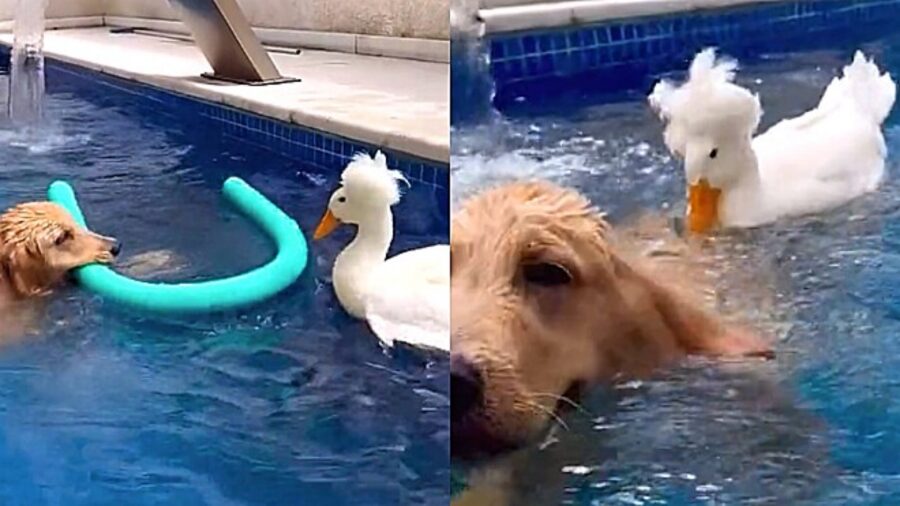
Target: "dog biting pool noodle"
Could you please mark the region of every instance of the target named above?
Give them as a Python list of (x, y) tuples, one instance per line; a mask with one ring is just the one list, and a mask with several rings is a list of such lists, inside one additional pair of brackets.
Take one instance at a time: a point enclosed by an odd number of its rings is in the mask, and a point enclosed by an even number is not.
[[(227, 200), (260, 227), (272, 238), (278, 249), (275, 258), (265, 265), (248, 272), (228, 278), (202, 282), (171, 284), (143, 282), (126, 277), (103, 265), (93, 264), (75, 270), (76, 279), (84, 287), (103, 296), (137, 308), (162, 312), (211, 312), (236, 308), (259, 302), (277, 294), (295, 282), (306, 266), (308, 253), (306, 240), (297, 223), (264, 196), (241, 179), (232, 177), (224, 182), (223, 193)], [(67, 209), (81, 226), (87, 226), (71, 185), (57, 180), (48, 189), (49, 199)]]

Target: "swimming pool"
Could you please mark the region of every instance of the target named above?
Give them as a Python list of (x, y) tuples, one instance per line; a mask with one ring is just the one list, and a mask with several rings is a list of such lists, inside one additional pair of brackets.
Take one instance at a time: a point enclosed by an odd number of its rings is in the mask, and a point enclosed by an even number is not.
[[(757, 230), (727, 233), (709, 247), (722, 283), (721, 307), (738, 307), (778, 337), (778, 360), (768, 365), (734, 369), (693, 360), (650, 381), (625, 383), (594, 391), (584, 402), (587, 412), (567, 415), (568, 431), (556, 431), (556, 441), (543, 450), (530, 449), (512, 462), (513, 504), (531, 505), (658, 504), (895, 504), (900, 502), (900, 462), (896, 459), (900, 421), (900, 299), (896, 287), (900, 265), (900, 187), (896, 180), (900, 148), (900, 115), (896, 110), (884, 129), (890, 152), (887, 181), (879, 191), (825, 215), (790, 220)], [(612, 94), (591, 92), (586, 85), (575, 90), (558, 81), (541, 96), (503, 102), (502, 116), (483, 115), (453, 128), (453, 201), (495, 181), (541, 177), (580, 189), (619, 223), (646, 209), (678, 216), (683, 212), (684, 186), (681, 166), (672, 159), (662, 143), (660, 123), (643, 102), (644, 89), (617, 90)], [(815, 105), (828, 81), (851, 59), (858, 35), (833, 43), (845, 50), (821, 49), (784, 53), (762, 52), (745, 61), (738, 80), (760, 94), (764, 111), (764, 127)], [(900, 74), (900, 37), (893, 36), (860, 45), (897, 78)]]
[[(363, 323), (353, 321), (341, 311), (330, 286), (331, 261), (352, 234), (347, 230), (311, 247), (309, 266), (297, 284), (271, 301), (235, 313), (177, 318), (135, 313), (72, 287), (51, 301), (34, 337), (0, 350), (0, 503), (12, 505), (76, 504), (269, 505), (297, 504), (350, 505), (365, 497), (367, 505), (444, 504), (448, 501), (449, 408), (446, 359), (400, 350), (386, 354)], [(139, 276), (157, 280), (193, 280), (232, 274), (267, 261), (274, 252), (266, 237), (222, 200), (219, 187), (226, 176), (241, 176), (283, 208), (308, 233), (314, 228), (338, 180), (337, 162), (352, 154), (350, 145), (274, 122), (51, 61), (48, 68), (47, 125), (35, 134), (0, 131), (0, 209), (22, 201), (43, 199), (49, 182), (60, 177), (74, 184), (91, 227), (124, 242), (122, 261), (140, 255)], [(395, 251), (448, 240), (447, 170), (402, 156), (396, 159), (414, 182), (397, 209)], [(309, 137), (310, 149), (294, 148)]]

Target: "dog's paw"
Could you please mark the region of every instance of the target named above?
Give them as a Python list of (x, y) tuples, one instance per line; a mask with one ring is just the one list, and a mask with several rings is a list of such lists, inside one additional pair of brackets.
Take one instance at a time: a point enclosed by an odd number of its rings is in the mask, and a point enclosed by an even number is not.
[(176, 274), (185, 268), (185, 262), (175, 253), (168, 250), (152, 250), (135, 255), (123, 260), (118, 263), (118, 270), (129, 276), (137, 278), (156, 278), (160, 276)]
[(103, 252), (97, 256), (96, 261), (98, 263), (106, 265), (113, 263), (115, 257), (112, 253), (108, 252)]
[(757, 333), (753, 331), (743, 328), (728, 328), (720, 338), (716, 340), (714, 353), (724, 358), (750, 358), (768, 360), (773, 360), (777, 357), (771, 342)]

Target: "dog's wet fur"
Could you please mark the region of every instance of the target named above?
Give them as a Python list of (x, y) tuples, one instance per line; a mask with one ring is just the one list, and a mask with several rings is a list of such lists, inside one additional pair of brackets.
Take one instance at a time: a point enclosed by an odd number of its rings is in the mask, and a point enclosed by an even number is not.
[(33, 202), (18, 205), (0, 215), (0, 324), (7, 334), (15, 332), (13, 322), (22, 320), (22, 314), (28, 312), (24, 305), (30, 300), (39, 299), (48, 295), (66, 280), (68, 274), (72, 269), (92, 263), (111, 263), (121, 248), (117, 240), (93, 233), (78, 225), (67, 211), (59, 205), (49, 202)]
[(691, 354), (721, 357), (772, 357), (769, 343), (751, 331), (725, 323), (623, 252), (615, 243), (612, 229), (599, 212), (579, 193), (544, 182), (510, 183), (469, 198), (454, 215), (451, 229), (452, 316), (451, 385), (451, 440), (453, 458), (473, 459), (498, 454), (524, 446), (540, 437), (558, 416), (559, 409), (574, 402), (582, 389), (620, 378), (642, 378)]

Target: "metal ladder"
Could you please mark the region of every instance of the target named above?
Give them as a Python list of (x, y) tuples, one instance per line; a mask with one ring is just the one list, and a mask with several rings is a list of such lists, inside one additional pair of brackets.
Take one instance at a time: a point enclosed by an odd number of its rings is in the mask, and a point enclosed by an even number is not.
[(170, 0), (181, 19), (192, 33), (195, 42), (206, 58), (213, 69), (213, 73), (204, 74), (204, 77), (243, 84), (258, 85), (300, 81), (298, 78), (286, 78), (281, 75), (265, 48), (256, 36), (236, 0)]

